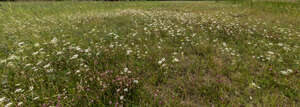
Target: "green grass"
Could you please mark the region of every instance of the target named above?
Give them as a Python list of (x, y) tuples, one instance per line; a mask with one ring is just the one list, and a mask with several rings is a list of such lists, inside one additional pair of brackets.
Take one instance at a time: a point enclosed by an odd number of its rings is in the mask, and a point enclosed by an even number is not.
[(267, 4), (254, 3), (261, 6), (251, 8), (243, 4), (234, 4), (227, 2), (177, 2), (31, 2), (1, 3), (0, 14), (0, 106), (60, 106), (170, 106), (232, 106), (298, 106), (300, 97), (300, 65), (300, 47), (299, 8), (292, 6), (298, 4), (286, 4), (287, 8), (284, 12), (275, 10), (280, 8)]

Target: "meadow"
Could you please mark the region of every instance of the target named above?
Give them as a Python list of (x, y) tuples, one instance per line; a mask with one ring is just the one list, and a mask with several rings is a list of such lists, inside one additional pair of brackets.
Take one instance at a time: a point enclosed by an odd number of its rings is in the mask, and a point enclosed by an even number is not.
[(145, 1), (135, 2), (65, 2), (0, 2), (0, 106), (11, 107), (35, 106), (50, 107), (90, 106), (95, 107), (137, 107), (141, 106), (176, 107), (222, 106), (297, 106), (300, 102), (300, 4), (295, 2), (245, 2), (181, 1), (149, 2)]

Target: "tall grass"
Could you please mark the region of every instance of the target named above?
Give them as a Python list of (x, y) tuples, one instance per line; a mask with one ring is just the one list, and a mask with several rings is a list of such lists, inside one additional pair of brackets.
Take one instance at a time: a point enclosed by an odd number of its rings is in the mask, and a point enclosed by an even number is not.
[(295, 22), (300, 21), (295, 15), (290, 15), (295, 11), (286, 11), (292, 13), (268, 12), (270, 10), (258, 11), (262, 8), (252, 8), (234, 5), (223, 2), (190, 2), (31, 2), (1, 3), (0, 20), (0, 106), (167, 106), (171, 107), (178, 106), (197, 106), (201, 105), (224, 106), (295, 106), (299, 104), (300, 92), (299, 76), (300, 52), (300, 29)]

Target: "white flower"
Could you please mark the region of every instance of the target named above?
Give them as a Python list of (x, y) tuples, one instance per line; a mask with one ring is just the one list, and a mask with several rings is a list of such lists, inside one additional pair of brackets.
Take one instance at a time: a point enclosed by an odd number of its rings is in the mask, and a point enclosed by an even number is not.
[(86, 49), (84, 50), (87, 54), (90, 50), (90, 48)]
[(270, 43), (268, 44), (272, 46), (273, 44), (274, 43)]
[(47, 68), (51, 66), (51, 64), (49, 62), (48, 64), (43, 67), (43, 68)]
[(159, 63), (157, 64), (162, 64), (165, 60), (165, 58), (163, 58), (157, 62)]
[(60, 51), (56, 53), (58, 54), (56, 55), (59, 55), (64, 54), (62, 53), (64, 52)]
[(283, 43), (278, 43), (278, 46), (283, 46)]
[(34, 45), (35, 47), (39, 47), (41, 45), (39, 43), (35, 43)]
[(287, 72), (292, 73), (294, 71), (291, 69), (287, 69)]
[(0, 104), (6, 100), (6, 97), (2, 97), (1, 99), (0, 97)]
[(8, 59), (9, 60), (19, 59), (19, 57), (15, 55), (11, 55)]
[(39, 61), (36, 65), (40, 65), (42, 62), (43, 61)]
[(47, 72), (49, 73), (54, 71), (54, 69), (48, 69)]
[(21, 42), (17, 44), (20, 46), (21, 47), (24, 43), (25, 42)]
[(127, 73), (131, 73), (130, 69), (129, 71), (128, 68), (124, 68), (124, 72)]
[(36, 97), (32, 100), (36, 100), (40, 98), (39, 97)]
[(20, 102), (16, 105), (20, 106), (24, 103), (22, 102)]
[(280, 71), (283, 75), (287, 75), (289, 73), (285, 71)]
[(274, 53), (275, 52), (269, 51), (268, 50), (268, 54), (273, 55)]
[(256, 87), (256, 88), (260, 89), (262, 87), (260, 87), (254, 83), (252, 81), (252, 86)]
[(288, 74), (293, 72), (293, 70), (291, 69), (287, 69), (286, 71), (282, 70), (284, 71), (279, 71), (284, 75), (288, 75)]
[(31, 91), (35, 88), (32, 86), (30, 86), (29, 89)]
[(132, 82), (137, 83), (138, 83), (138, 80), (135, 80)]
[(129, 55), (132, 51), (133, 50), (127, 50), (127, 55)]
[(10, 102), (3, 107), (10, 107), (13, 103)]
[(225, 48), (227, 45), (224, 41), (222, 44)]
[(77, 47), (75, 47), (77, 51), (81, 51), (81, 49), (78, 45)]
[(1, 60), (0, 63), (3, 64), (1, 63), (6, 63), (8, 61), (5, 59), (3, 60)]
[(35, 55), (34, 56), (38, 54), (40, 52), (38, 51), (36, 52), (35, 52), (31, 55)]
[(78, 56), (80, 55), (76, 54), (75, 55), (70, 58), (70, 59), (74, 59), (78, 58)]
[(23, 92), (25, 90), (21, 89), (17, 89), (16, 91), (15, 89), (15, 93)]
[(123, 100), (124, 98), (124, 96), (120, 96), (120, 100)]
[(128, 68), (124, 68), (124, 72), (127, 72), (128, 70)]
[(55, 44), (57, 43), (57, 38), (55, 36), (50, 42), (50, 43)]
[(25, 68), (31, 66), (33, 64), (27, 64), (26, 63)]
[(128, 88), (125, 88), (124, 91), (127, 92), (128, 92)]
[(113, 48), (115, 46), (112, 44), (108, 47)]
[(173, 62), (179, 62), (179, 59), (175, 58), (174, 57)]

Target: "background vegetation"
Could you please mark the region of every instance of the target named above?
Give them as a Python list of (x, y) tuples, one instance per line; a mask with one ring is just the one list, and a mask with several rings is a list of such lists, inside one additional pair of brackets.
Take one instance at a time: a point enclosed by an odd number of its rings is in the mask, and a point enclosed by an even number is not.
[(62, 2), (1, 2), (0, 15), (0, 106), (112, 106), (199, 106), (203, 105), (220, 106), (299, 106), (300, 92), (300, 65), (300, 12), (299, 4), (292, 2), (234, 2), (196, 1), (134, 2), (76, 2), (64, 1)]

